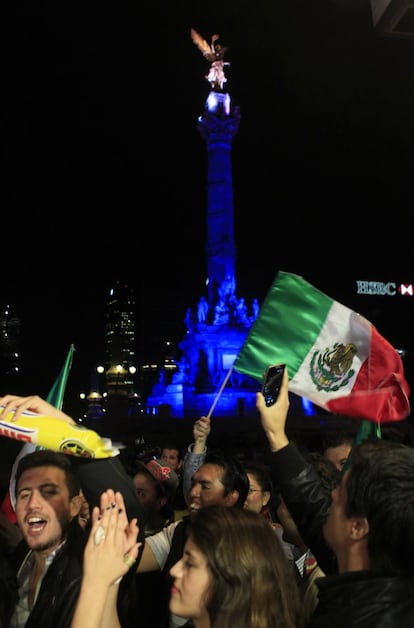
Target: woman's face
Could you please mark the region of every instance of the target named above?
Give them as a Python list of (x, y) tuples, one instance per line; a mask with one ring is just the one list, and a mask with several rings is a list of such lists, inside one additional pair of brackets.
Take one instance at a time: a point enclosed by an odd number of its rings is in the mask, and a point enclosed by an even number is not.
[(260, 513), (265, 505), (269, 502), (270, 497), (270, 493), (267, 491), (263, 491), (253, 473), (248, 472), (247, 474), (249, 481), (249, 491), (246, 500), (244, 504), (244, 508)]
[(208, 593), (211, 582), (211, 575), (205, 555), (200, 551), (190, 538), (186, 542), (182, 558), (170, 569), (170, 573), (174, 580), (171, 590), (170, 601), (169, 606), (171, 613), (193, 620), (196, 626), (208, 627), (210, 624), (206, 604), (208, 600)]

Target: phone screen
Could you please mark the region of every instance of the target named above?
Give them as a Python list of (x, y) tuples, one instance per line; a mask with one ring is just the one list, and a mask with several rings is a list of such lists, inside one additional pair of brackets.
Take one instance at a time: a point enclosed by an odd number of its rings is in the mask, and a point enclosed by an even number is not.
[(266, 406), (270, 406), (274, 404), (277, 399), (279, 394), (285, 368), (285, 364), (279, 364), (277, 365), (272, 365), (268, 367), (265, 373), (264, 380), (262, 388), (262, 393), (265, 399)]

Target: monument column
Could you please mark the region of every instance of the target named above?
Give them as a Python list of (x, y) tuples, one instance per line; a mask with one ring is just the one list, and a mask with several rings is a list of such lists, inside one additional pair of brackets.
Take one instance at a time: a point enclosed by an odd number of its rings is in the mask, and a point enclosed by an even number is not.
[(224, 68), (231, 64), (223, 59), (228, 49), (218, 43), (219, 34), (212, 35), (210, 44), (192, 27), (191, 38), (211, 65), (205, 77), (210, 84), (211, 90), (206, 100), (204, 114), (198, 119), (198, 131), (206, 142), (208, 155), (207, 184), (207, 238), (206, 257), (208, 276), (208, 303), (214, 306), (219, 303), (223, 307), (235, 300), (236, 286), (235, 266), (236, 262), (236, 251), (234, 233), (233, 192), (231, 150), (233, 138), (238, 131), (240, 116), (238, 107), (232, 109), (230, 96), (224, 87), (227, 81)]
[(207, 237), (206, 256), (208, 276), (208, 302), (215, 305), (222, 297), (226, 300), (234, 296), (236, 291), (236, 250), (234, 232), (233, 192), (231, 152), (233, 138), (238, 131), (240, 116), (238, 108), (231, 109), (229, 94), (212, 91), (207, 98), (205, 112), (198, 120), (198, 130), (206, 143), (208, 156), (207, 171)]

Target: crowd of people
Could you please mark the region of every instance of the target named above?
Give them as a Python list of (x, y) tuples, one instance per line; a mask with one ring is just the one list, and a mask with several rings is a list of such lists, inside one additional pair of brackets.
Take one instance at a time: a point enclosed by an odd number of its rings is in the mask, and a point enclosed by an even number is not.
[[(0, 628), (190, 628), (326, 628), (409, 627), (414, 619), (414, 600), (411, 595), (414, 579), (414, 446), (386, 438), (370, 438), (358, 443), (350, 434), (323, 441), (319, 451), (308, 452), (287, 437), (286, 423), (289, 409), (288, 376), (285, 372), (279, 398), (269, 407), (259, 391), (255, 402), (269, 449), (262, 460), (247, 460), (208, 445), (213, 421), (205, 416), (194, 421), (192, 441), (185, 451), (170, 441), (159, 447), (159, 456), (126, 464), (120, 455), (101, 459), (87, 459), (45, 449), (35, 450), (19, 458), (13, 480), (15, 521), (1, 511)], [(41, 398), (8, 395), (0, 398), (5, 415), (13, 409), (15, 421), (25, 409), (71, 424), (73, 419)]]

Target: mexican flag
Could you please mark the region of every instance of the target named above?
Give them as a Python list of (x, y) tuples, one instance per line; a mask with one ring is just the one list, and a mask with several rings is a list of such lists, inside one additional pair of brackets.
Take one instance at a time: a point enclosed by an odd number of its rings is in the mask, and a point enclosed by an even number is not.
[(347, 415), (380, 423), (399, 421), (407, 417), (410, 411), (409, 397), (410, 389), (405, 379), (402, 361), (397, 351), (377, 330), (367, 319), (326, 295), (297, 275), (280, 271), (270, 289), (233, 366), (238, 371), (261, 381), (266, 367), (272, 364), (285, 363), (289, 373), (289, 391), (306, 398), (331, 413)]

